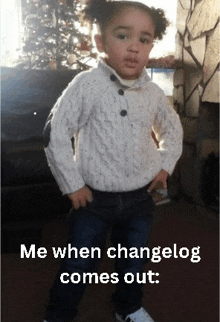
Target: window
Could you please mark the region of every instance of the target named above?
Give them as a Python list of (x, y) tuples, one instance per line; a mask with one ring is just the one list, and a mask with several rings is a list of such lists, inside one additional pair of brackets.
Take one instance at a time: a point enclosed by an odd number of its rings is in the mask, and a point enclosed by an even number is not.
[(23, 30), (21, 22), (21, 0), (1, 0), (1, 66), (13, 66), (16, 62), (19, 55), (19, 50), (22, 44), (22, 40)]

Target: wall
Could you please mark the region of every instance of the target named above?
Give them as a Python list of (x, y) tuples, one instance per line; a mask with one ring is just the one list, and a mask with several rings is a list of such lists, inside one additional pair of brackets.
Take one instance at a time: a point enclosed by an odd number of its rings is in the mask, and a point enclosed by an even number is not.
[(210, 152), (217, 154), (219, 150), (218, 131), (219, 81), (219, 0), (178, 0), (177, 13), (177, 25), (176, 48), (175, 58), (177, 62), (174, 77), (174, 107), (179, 114), (184, 128), (184, 137), (183, 154), (179, 162), (178, 171), (178, 175), (181, 192), (192, 198), (196, 202), (201, 203), (201, 173), (203, 165)]

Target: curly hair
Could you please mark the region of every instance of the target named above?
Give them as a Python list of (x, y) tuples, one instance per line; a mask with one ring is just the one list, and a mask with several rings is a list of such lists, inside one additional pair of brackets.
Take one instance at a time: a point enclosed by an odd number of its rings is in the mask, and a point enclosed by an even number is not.
[(95, 22), (99, 27), (102, 33), (104, 33), (106, 27), (111, 19), (121, 11), (129, 7), (134, 7), (139, 9), (149, 14), (154, 24), (155, 28), (155, 32), (154, 39), (162, 39), (165, 33), (166, 29), (170, 24), (165, 15), (164, 11), (161, 9), (156, 9), (153, 7), (149, 7), (140, 2), (132, 1), (117, 1), (95, 0), (90, 0), (84, 10), (84, 19), (88, 21), (91, 25)]

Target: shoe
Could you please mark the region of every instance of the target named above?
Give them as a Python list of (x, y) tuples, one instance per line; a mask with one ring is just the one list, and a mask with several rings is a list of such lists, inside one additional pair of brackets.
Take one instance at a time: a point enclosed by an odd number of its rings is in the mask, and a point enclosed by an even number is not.
[(150, 316), (144, 309), (143, 307), (133, 313), (128, 315), (126, 317), (120, 316), (117, 312), (116, 315), (116, 322), (154, 322), (154, 321)]

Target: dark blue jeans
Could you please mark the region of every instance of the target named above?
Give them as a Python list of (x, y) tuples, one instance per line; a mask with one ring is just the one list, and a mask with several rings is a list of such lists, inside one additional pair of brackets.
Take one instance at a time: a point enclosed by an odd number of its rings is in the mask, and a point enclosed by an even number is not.
[[(89, 250), (93, 247), (98, 247), (103, 251), (105, 246), (107, 233), (111, 230), (111, 241), (116, 250), (119, 244), (128, 250), (132, 247), (140, 248), (146, 246), (149, 238), (153, 216), (154, 204), (152, 198), (147, 191), (148, 186), (134, 191), (118, 193), (108, 192), (102, 192), (91, 189), (93, 193), (93, 200), (87, 207), (76, 210), (72, 209), (68, 218), (69, 226), (69, 233), (67, 243), (75, 247), (79, 250), (83, 247), (87, 247)], [(47, 310), (46, 319), (50, 322), (67, 322), (72, 321), (77, 314), (77, 308), (85, 290), (86, 284), (82, 282), (75, 284), (70, 281), (68, 284), (63, 284), (60, 279), (61, 273), (77, 273), (81, 276), (86, 272), (96, 272), (98, 267), (99, 260), (98, 256), (83, 258), (79, 256), (71, 258), (66, 257), (62, 261), (60, 269), (55, 279), (54, 284), (50, 292), (49, 304)], [(116, 290), (112, 297), (116, 307), (117, 312), (121, 315), (126, 315), (135, 311), (141, 307), (142, 293), (142, 285), (135, 282), (129, 284), (124, 282), (124, 276), (127, 272), (135, 274), (142, 271), (142, 266), (147, 262), (147, 258), (127, 258), (122, 256), (122, 258), (116, 258), (115, 270), (118, 274), (119, 281), (116, 285)]]

